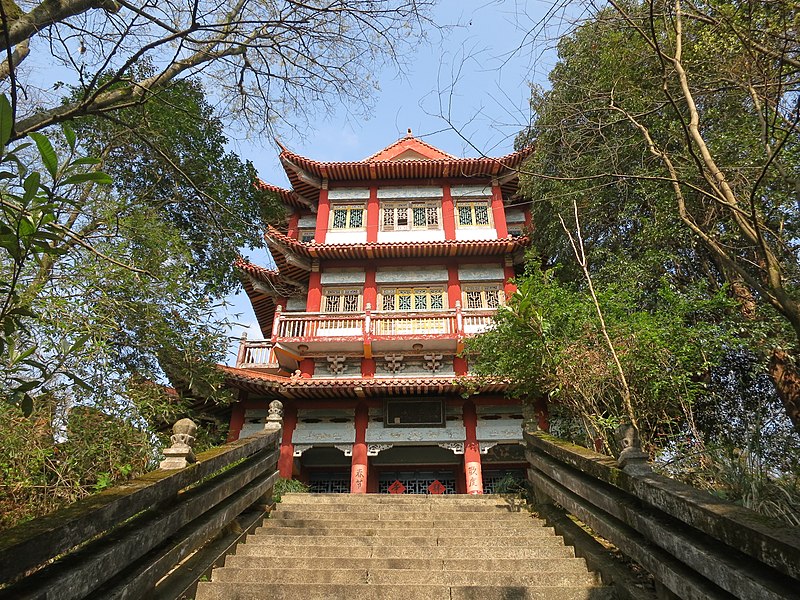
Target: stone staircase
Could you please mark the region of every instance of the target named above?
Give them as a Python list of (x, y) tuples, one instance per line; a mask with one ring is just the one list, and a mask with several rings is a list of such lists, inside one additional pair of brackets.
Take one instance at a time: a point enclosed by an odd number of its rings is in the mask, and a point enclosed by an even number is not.
[(315, 600), (319, 599), (420, 600), (612, 600), (614, 593), (597, 579), (552, 530), (522, 508), (497, 496), (440, 496), (285, 494), (273, 515), (226, 559), (225, 566), (213, 570), (212, 581), (198, 584), (196, 600)]

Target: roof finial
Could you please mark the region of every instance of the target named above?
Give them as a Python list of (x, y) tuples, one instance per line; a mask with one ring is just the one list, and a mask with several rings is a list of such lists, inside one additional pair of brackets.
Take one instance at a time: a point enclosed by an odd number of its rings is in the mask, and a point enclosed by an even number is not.
[(412, 130), (413, 129), (409, 128), (407, 130), (407, 136), (405, 137), (413, 137), (412, 134)]

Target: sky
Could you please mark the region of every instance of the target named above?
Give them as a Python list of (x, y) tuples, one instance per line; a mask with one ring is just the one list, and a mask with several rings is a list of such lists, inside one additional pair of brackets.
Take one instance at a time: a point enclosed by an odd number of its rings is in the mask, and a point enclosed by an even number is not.
[[(401, 74), (391, 68), (377, 74), (380, 90), (374, 97), (374, 109), (368, 119), (353, 116), (343, 105), (334, 115), (310, 121), (310, 126), (298, 132), (279, 132), (281, 142), (294, 152), (321, 161), (349, 161), (360, 160), (389, 145), (411, 128), (414, 135), (450, 154), (461, 157), (482, 155), (501, 156), (513, 151), (514, 136), (529, 122), (528, 100), (531, 82), (547, 87), (547, 75), (555, 61), (554, 44), (530, 33), (553, 6), (553, 1), (501, 1), (443, 0), (435, 7), (434, 18), (438, 24), (449, 26), (444, 31), (431, 33), (428, 45), (422, 45)], [(278, 159), (278, 146), (272, 141), (251, 142), (245, 136), (229, 133), (232, 149), (243, 158), (253, 162), (262, 180), (288, 188), (288, 181)], [(238, 322), (231, 330), (231, 350), (227, 362), (235, 362), (235, 354), (242, 331), (247, 331), (249, 339), (262, 339), (246, 295), (242, 293), (228, 299), (227, 313)], [(263, 252), (245, 252), (253, 262), (267, 266), (270, 258)], [(550, 29), (553, 40), (558, 32)]]

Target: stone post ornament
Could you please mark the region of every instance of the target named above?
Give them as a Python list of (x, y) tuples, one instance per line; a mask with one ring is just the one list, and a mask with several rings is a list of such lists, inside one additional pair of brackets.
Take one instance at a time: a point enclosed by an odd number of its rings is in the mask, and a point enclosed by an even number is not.
[(621, 450), (619, 455), (617, 461), (621, 469), (628, 473), (633, 475), (651, 473), (652, 469), (648, 461), (649, 455), (641, 450), (638, 428), (637, 429), (630, 424), (622, 424), (616, 428), (615, 433), (616, 440)]
[(173, 434), (171, 437), (172, 446), (164, 450), (165, 460), (160, 463), (160, 468), (166, 470), (172, 470), (184, 468), (190, 464), (196, 462), (196, 458), (192, 450), (192, 446), (195, 441), (195, 435), (197, 430), (197, 426), (191, 419), (185, 418), (176, 422), (173, 428)]
[(283, 403), (277, 400), (273, 400), (269, 405), (268, 414), (265, 424), (265, 430), (280, 430), (282, 426)]

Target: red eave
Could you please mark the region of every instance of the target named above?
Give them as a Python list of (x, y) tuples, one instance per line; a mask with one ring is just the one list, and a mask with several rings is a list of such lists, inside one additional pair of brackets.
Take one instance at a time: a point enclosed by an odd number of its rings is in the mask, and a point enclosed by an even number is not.
[[(286, 287), (288, 292), (293, 286), (284, 281), (283, 276), (286, 270), (290, 270), (294, 274), (293, 269), (281, 269), (277, 270), (267, 269), (238, 258), (233, 265), (245, 275), (243, 286), (249, 298), (263, 336), (270, 338), (276, 305), (275, 297), (280, 292), (282, 287)], [(257, 290), (253, 284), (253, 280), (263, 283), (267, 286), (275, 289), (276, 294), (267, 294)], [(293, 281), (305, 282), (302, 278)], [(304, 273), (306, 281), (309, 274)]]
[(526, 236), (489, 240), (444, 241), (418, 242), (404, 242), (382, 243), (373, 242), (349, 244), (327, 244), (305, 243), (288, 237), (269, 225), (266, 236), (298, 257), (308, 259), (315, 258), (332, 260), (436, 257), (458, 256), (463, 257), (496, 256), (510, 254), (529, 245), (530, 239)]
[(257, 179), (256, 186), (260, 189), (276, 194), (282, 203), (291, 207), (300, 209), (309, 208), (307, 203), (302, 201), (294, 191), (283, 188), (258, 180)]
[[(398, 395), (412, 395), (425, 392), (448, 393), (462, 393), (466, 382), (473, 383), (478, 379), (472, 376), (452, 377), (397, 378), (384, 378), (364, 379), (359, 377), (351, 378), (308, 378), (283, 376), (220, 365), (228, 383), (238, 388), (255, 393), (270, 393), (285, 397), (296, 398), (352, 398), (361, 394), (365, 397), (382, 397), (387, 394)], [(479, 386), (478, 391), (486, 393), (500, 393), (506, 390), (509, 385), (505, 382), (488, 382)]]

